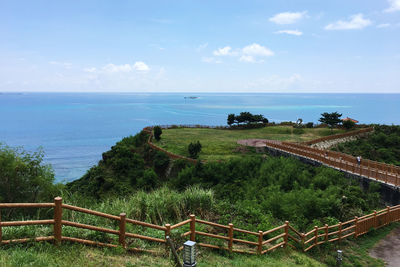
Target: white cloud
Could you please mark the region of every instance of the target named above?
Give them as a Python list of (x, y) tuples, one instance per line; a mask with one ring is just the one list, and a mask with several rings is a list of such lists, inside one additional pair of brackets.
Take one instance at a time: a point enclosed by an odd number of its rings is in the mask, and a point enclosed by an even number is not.
[(208, 43), (203, 43), (205, 44), (201, 44), (196, 48), (196, 52), (200, 52), (207, 48), (208, 47)]
[[(213, 51), (214, 56), (227, 56), (238, 57), (240, 62), (257, 63), (264, 62), (260, 58), (273, 56), (275, 53), (268, 48), (257, 43), (253, 43), (242, 48), (234, 49), (230, 46), (226, 46)], [(203, 57), (201, 61), (208, 63), (223, 63), (213, 57)]]
[(281, 34), (286, 34), (300, 36), (303, 34), (301, 31), (295, 30), (281, 30), (274, 33)]
[(143, 63), (145, 62), (138, 61), (134, 63), (133, 68), (138, 71), (149, 71), (150, 69), (147, 64)]
[(379, 28), (386, 28), (391, 26), (391, 24), (387, 23), (382, 23), (384, 24), (380, 24), (375, 27)]
[(304, 18), (307, 12), (305, 11), (303, 12), (285, 12), (277, 14), (270, 18), (269, 21), (273, 22), (277, 24), (292, 24), (297, 22), (303, 18)]
[(248, 55), (242, 55), (239, 59), (239, 61), (244, 62), (252, 63), (256, 63), (256, 59), (252, 56)]
[(372, 24), (372, 23), (369, 19), (365, 19), (362, 14), (357, 14), (350, 16), (350, 20), (346, 21), (344, 21), (340, 20), (334, 23), (328, 24), (325, 28), (325, 30), (345, 30), (358, 29), (362, 29)]
[(230, 46), (226, 46), (222, 48), (218, 48), (220, 49), (214, 51), (213, 54), (216, 56), (223, 56), (232, 55), (232, 48)]
[(94, 73), (98, 70), (94, 67), (89, 67), (91, 68), (84, 68), (84, 71), (86, 72), (93, 73)]
[(390, 8), (385, 9), (384, 12), (393, 12), (400, 11), (400, 0), (388, 0), (390, 6), (388, 7)]
[(219, 60), (214, 59), (216, 58), (210, 57), (203, 57), (202, 60), (202, 62), (209, 63), (219, 64), (223, 62)]
[[(104, 72), (113, 73), (121, 72), (126, 73), (134, 71), (134, 70), (139, 71), (149, 71), (150, 69), (147, 64), (143, 63), (145, 62), (137, 61), (132, 65), (128, 64), (116, 65), (111, 63), (106, 65), (102, 67), (102, 69)], [(93, 70), (92, 72), (96, 71), (95, 70), (95, 68), (87, 68), (86, 71), (89, 72), (91, 72), (87, 70)]]
[(106, 72), (112, 73), (119, 72), (128, 72), (132, 71), (132, 66), (128, 64), (118, 65), (116, 65), (111, 63), (106, 65), (101, 68)]
[(264, 57), (273, 56), (274, 54), (271, 50), (266, 47), (260, 45), (256, 43), (254, 43), (252, 44), (247, 46), (242, 49), (242, 51), (244, 55), (257, 56), (262, 56)]
[(71, 69), (72, 67), (72, 63), (66, 62), (50, 61), (49, 64), (59, 66), (61, 66), (67, 69)]

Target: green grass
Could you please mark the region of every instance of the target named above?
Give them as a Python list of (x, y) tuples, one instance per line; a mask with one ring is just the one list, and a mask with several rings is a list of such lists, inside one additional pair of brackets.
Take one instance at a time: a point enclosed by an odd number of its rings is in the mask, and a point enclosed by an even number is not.
[[(338, 243), (324, 245), (314, 248), (306, 253), (289, 249), (279, 249), (261, 256), (236, 254), (237, 253), (230, 254), (224, 251), (220, 251), (198, 248), (198, 254), (197, 261), (199, 267), (204, 266), (224, 267), (229, 266), (329, 266), (335, 266), (336, 262), (336, 250), (340, 248), (343, 252), (343, 266), (384, 266), (383, 261), (369, 256), (368, 252), (378, 241), (386, 236), (392, 230), (400, 225), (399, 223), (394, 223), (389, 226), (371, 232), (356, 239), (351, 239)], [(55, 266), (59, 267), (82, 266), (173, 266), (173, 260), (165, 254), (162, 247), (159, 248), (160, 254), (159, 256), (144, 253), (134, 254), (123, 250), (119, 248), (111, 249), (99, 248), (64, 242), (59, 248), (48, 242), (40, 243), (16, 244), (0, 247), (0, 267), (29, 266), (38, 267)]]
[[(308, 141), (325, 136), (332, 135), (331, 130), (326, 128), (296, 129), (290, 126), (270, 126), (262, 128), (243, 130), (229, 130), (198, 128), (183, 128), (167, 129), (163, 130), (160, 141), (154, 140), (155, 144), (173, 153), (184, 156), (188, 156), (187, 148), (190, 142), (200, 141), (202, 145), (202, 150), (200, 154), (200, 159), (205, 160), (218, 160), (239, 157), (243, 156), (243, 151), (237, 151), (239, 146), (236, 141), (243, 139), (269, 139), (296, 142)], [(254, 154), (255, 149), (250, 149), (246, 154), (250, 156)], [(335, 129), (332, 134), (337, 134), (344, 132), (343, 130)], [(295, 133), (299, 130), (301, 133)]]
[(325, 263), (329, 266), (335, 266), (337, 251), (339, 249), (343, 251), (343, 259), (342, 266), (345, 267), (356, 266), (360, 267), (367, 266), (376, 267), (381, 266), (385, 266), (383, 260), (374, 258), (369, 255), (369, 250), (373, 248), (379, 241), (387, 235), (395, 228), (399, 227), (400, 223), (392, 223), (390, 225), (377, 230), (372, 230), (368, 233), (355, 239), (354, 238), (348, 239), (340, 243), (329, 244), (315, 248), (309, 251), (311, 256), (316, 259)]
[[(166, 255), (154, 256), (150, 254), (142, 253), (138, 254), (128, 253), (120, 249), (107, 249), (90, 247), (76, 244), (64, 244), (59, 247), (56, 247), (50, 243), (33, 243), (26, 245), (14, 245), (11, 247), (4, 247), (0, 248), (0, 267), (28, 266), (37, 267), (55, 266), (60, 267), (64, 266), (68, 267), (72, 266), (76, 267), (85, 266), (124, 266), (128, 267), (135, 266), (173, 266), (173, 260)], [(221, 253), (207, 249), (200, 248), (197, 259), (198, 267), (207, 266), (247, 266), (325, 266), (323, 264), (303, 253), (291, 250), (278, 249), (277, 251), (262, 256)]]

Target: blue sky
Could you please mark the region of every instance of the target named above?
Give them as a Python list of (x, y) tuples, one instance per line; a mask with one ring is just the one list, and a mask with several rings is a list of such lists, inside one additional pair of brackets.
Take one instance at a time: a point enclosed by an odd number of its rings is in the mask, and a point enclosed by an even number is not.
[(60, 92), (200, 92), (373, 92), (400, 93), (400, 0), (337, 0), (331, 1), (309, 0), (277, 1), (105, 1), (36, 1), (0, 0), (0, 92), (33, 91)]

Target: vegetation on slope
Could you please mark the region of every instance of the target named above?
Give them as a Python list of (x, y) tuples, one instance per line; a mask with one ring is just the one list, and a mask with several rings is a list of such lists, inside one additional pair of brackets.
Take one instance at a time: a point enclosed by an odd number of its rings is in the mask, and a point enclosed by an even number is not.
[(344, 143), (340, 144), (333, 148), (334, 150), (353, 155), (354, 156), (361, 156), (367, 159), (393, 164), (400, 166), (400, 126), (396, 126), (394, 125), (390, 126), (386, 125), (374, 125), (375, 131), (366, 138), (362, 138), (357, 140)]
[[(103, 160), (89, 171), (83, 178), (67, 185), (69, 191), (100, 199), (111, 197), (125, 198), (139, 189), (150, 189), (165, 185), (171, 190), (185, 191), (188, 187), (197, 186), (198, 190), (202, 188), (212, 190), (217, 202), (213, 209), (215, 220), (225, 223), (232, 222), (236, 225), (252, 230), (268, 229), (287, 220), (302, 230), (308, 229), (315, 225), (330, 224), (357, 216), (378, 207), (379, 203), (378, 185), (372, 183), (368, 192), (363, 192), (357, 183), (344, 178), (342, 173), (325, 167), (313, 167), (291, 158), (263, 157), (259, 155), (232, 159), (221, 162), (210, 162), (206, 164), (189, 165), (182, 161), (177, 161), (162, 168), (170, 170), (168, 176), (162, 171), (156, 171), (157, 153), (148, 147), (145, 142), (145, 137), (143, 133), (136, 136), (125, 138), (110, 150), (103, 155)], [(153, 172), (151, 179), (144, 177), (146, 172)], [(160, 223), (160, 220), (152, 220), (153, 223)], [(195, 211), (188, 209), (187, 214)], [(172, 221), (162, 221), (162, 223), (169, 223)]]
[[(229, 130), (198, 128), (183, 128), (167, 129), (163, 130), (163, 134), (160, 141), (153, 140), (155, 144), (173, 153), (184, 156), (189, 156), (187, 148), (190, 143), (199, 141), (202, 145), (202, 150), (199, 156), (200, 159), (209, 161), (243, 157), (243, 147), (237, 144), (237, 141), (243, 139), (253, 139), (255, 138), (299, 142), (311, 140), (325, 136), (344, 132), (344, 130), (336, 129), (332, 132), (328, 129), (324, 128), (294, 128), (291, 126), (270, 126), (262, 128), (239, 130)], [(255, 155), (251, 153), (244, 156), (249, 155)]]

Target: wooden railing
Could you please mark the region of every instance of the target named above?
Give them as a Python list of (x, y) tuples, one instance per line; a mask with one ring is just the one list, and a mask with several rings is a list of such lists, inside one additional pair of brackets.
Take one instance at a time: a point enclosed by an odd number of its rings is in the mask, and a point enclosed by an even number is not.
[(149, 134), (148, 141), (147, 139), (147, 144), (152, 148), (156, 150), (160, 151), (166, 154), (169, 158), (174, 159), (181, 159), (185, 160), (190, 163), (195, 164), (197, 163), (197, 160), (172, 153), (152, 143), (153, 135), (152, 127), (147, 127), (143, 129), (143, 131)]
[[(126, 225), (131, 224), (163, 232), (165, 237), (170, 236), (171, 232), (189, 224), (189, 231), (181, 233), (180, 237), (187, 237), (202, 247), (225, 250), (232, 252), (254, 254), (264, 254), (275, 249), (288, 246), (306, 251), (314, 247), (327, 242), (340, 241), (351, 236), (357, 237), (366, 233), (372, 228), (378, 228), (400, 220), (400, 205), (392, 207), (357, 218), (330, 226), (316, 227), (307, 233), (302, 233), (292, 227), (287, 220), (283, 225), (266, 231), (254, 232), (234, 227), (232, 223), (225, 225), (199, 219), (192, 215), (188, 219), (174, 225), (166, 224), (162, 226), (127, 218), (125, 213), (120, 213), (118, 216), (62, 203), (62, 198), (56, 197), (53, 203), (0, 203), (0, 209), (11, 208), (54, 208), (54, 219), (23, 221), (0, 221), (0, 245), (33, 241), (53, 241), (55, 245), (59, 245), (64, 241), (74, 242), (104, 247), (121, 247), (129, 251), (140, 252), (159, 253), (159, 251), (129, 246), (126, 239), (131, 238), (143, 240), (160, 244), (166, 244), (166, 238), (159, 238), (128, 232)], [(2, 240), (2, 227), (24, 226), (26, 225), (53, 225), (53, 235), (30, 238)], [(64, 209), (105, 218), (117, 222), (118, 229), (105, 228), (62, 219)], [(116, 235), (118, 239), (111, 243), (99, 242), (91, 240), (63, 235), (63, 226), (79, 228)], [(222, 244), (211, 244), (209, 240), (222, 240)], [(240, 244), (239, 249), (236, 244)], [(177, 250), (182, 250), (182, 246)]]
[(373, 127), (369, 127), (364, 129), (353, 131), (341, 134), (337, 134), (324, 137), (323, 137), (309, 141), (303, 142), (303, 144), (308, 145), (310, 145), (326, 141), (338, 139), (352, 136), (356, 136), (361, 134), (370, 132), (374, 131), (374, 129)]
[(365, 177), (396, 186), (400, 186), (400, 167), (398, 166), (387, 164), (366, 159), (361, 159), (360, 164), (357, 160), (357, 158), (343, 153), (310, 147), (302, 144), (276, 141), (266, 141), (266, 146), (276, 149), (306, 158), (307, 158), (334, 168)]

